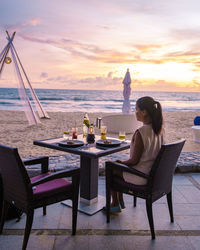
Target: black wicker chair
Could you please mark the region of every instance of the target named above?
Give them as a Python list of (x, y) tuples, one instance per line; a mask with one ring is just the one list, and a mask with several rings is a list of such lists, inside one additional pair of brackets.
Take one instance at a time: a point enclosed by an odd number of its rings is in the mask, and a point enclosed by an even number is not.
[[(149, 175), (143, 173), (127, 166), (123, 164), (108, 161), (106, 164), (106, 195), (107, 217), (107, 222), (110, 223), (110, 209), (111, 191), (115, 191), (128, 194), (134, 196), (134, 206), (136, 206), (136, 197), (138, 197), (146, 200), (146, 209), (150, 227), (151, 231), (152, 239), (155, 239), (155, 235), (153, 218), (152, 209), (152, 203), (159, 199), (166, 194), (170, 216), (172, 223), (174, 220), (173, 216), (172, 197), (172, 182), (173, 176), (176, 166), (177, 161), (186, 140), (181, 140), (174, 143), (162, 145), (159, 153), (153, 165)], [(113, 169), (119, 170), (119, 171), (132, 173), (132, 174), (143, 177), (147, 179), (147, 185), (136, 185), (125, 182), (122, 178), (113, 174)]]
[[(46, 206), (55, 203), (68, 199), (72, 199), (72, 234), (75, 235), (76, 231), (79, 187), (80, 175), (80, 169), (68, 170), (51, 173), (48, 172), (48, 157), (42, 157), (38, 159), (29, 160), (22, 162), (17, 149), (2, 145), (0, 145), (0, 171), (3, 193), (1, 189), (1, 205), (0, 207), (2, 211), (0, 226), (0, 234), (2, 232), (9, 204), (13, 204), (27, 214), (26, 224), (22, 249), (26, 249), (32, 225), (34, 213), (34, 209), (41, 207), (43, 207), (43, 215), (46, 215)], [(24, 165), (39, 164), (37, 163), (42, 163), (42, 174), (39, 175), (29, 179), (26, 169)], [(71, 181), (64, 178), (66, 177), (72, 177)]]

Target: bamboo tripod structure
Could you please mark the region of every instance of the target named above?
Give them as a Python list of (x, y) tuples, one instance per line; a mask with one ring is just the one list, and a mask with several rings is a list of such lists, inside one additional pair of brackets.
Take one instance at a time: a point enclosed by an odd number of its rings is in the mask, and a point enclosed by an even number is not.
[(50, 118), (47, 113), (43, 108), (33, 88), (32, 87), (27, 75), (22, 64), (18, 54), (13, 44), (13, 42), (16, 32), (13, 33), (11, 37), (8, 32), (6, 30), (8, 43), (7, 44), (1, 53), (0, 60), (0, 76), (2, 72), (9, 52), (10, 50), (11, 52), (12, 58), (15, 65), (15, 67), (21, 87), (19, 90), (20, 97), (25, 103), (26, 107), (29, 111), (25, 112), (30, 125), (36, 124), (40, 123), (40, 121), (33, 109), (32, 105), (29, 99), (28, 95), (24, 82), (23, 75), (27, 83), (34, 102), (36, 106), (40, 118)]

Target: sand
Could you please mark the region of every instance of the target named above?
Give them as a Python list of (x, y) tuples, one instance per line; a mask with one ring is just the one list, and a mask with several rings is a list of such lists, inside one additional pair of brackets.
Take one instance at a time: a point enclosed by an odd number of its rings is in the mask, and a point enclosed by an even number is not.
[[(41, 124), (32, 126), (28, 126), (28, 123), (25, 116), (25, 113), (21, 111), (0, 111), (0, 144), (17, 147), (21, 156), (57, 155), (63, 153), (60, 151), (52, 150), (33, 145), (34, 140), (44, 139), (62, 136), (64, 131), (69, 128), (74, 128), (75, 120), (80, 133), (82, 132), (82, 124), (84, 113), (80, 112), (49, 112), (51, 119), (41, 119)], [(184, 152), (200, 152), (200, 143), (195, 143), (193, 140), (193, 133), (191, 127), (193, 124), (193, 119), (198, 115), (200, 115), (198, 111), (186, 111), (182, 112), (164, 112), (163, 116), (164, 116), (166, 136), (166, 142), (172, 142), (182, 138), (186, 138), (186, 143), (183, 149)], [(103, 117), (112, 113), (88, 113), (91, 121), (95, 122), (96, 117)], [(129, 139), (133, 136), (130, 134), (125, 137)], [(107, 134), (115, 137), (119, 136), (116, 134)]]

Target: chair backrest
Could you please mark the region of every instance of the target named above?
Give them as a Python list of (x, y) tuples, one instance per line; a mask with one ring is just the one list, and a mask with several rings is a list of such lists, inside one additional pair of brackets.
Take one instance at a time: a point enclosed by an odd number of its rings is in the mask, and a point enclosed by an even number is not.
[(0, 145), (0, 173), (2, 177), (4, 199), (14, 204), (22, 205), (31, 198), (32, 193), (32, 189), (28, 186), (30, 183), (30, 179), (25, 168), (23, 163), (18, 153), (18, 152), (17, 148), (7, 147), (9, 146)]
[(107, 126), (107, 128), (108, 132), (113, 133), (119, 133), (119, 131), (125, 131), (127, 134), (131, 133), (131, 134), (141, 126), (142, 126), (142, 123), (138, 121), (137, 121), (135, 113), (130, 113), (132, 114), (119, 114), (109, 115), (102, 117), (102, 120), (103, 124)]
[(152, 178), (152, 180), (150, 184), (152, 189), (152, 196), (153, 200), (155, 200), (168, 193), (171, 191), (173, 175), (176, 167), (176, 165), (182, 149), (184, 145), (185, 141), (183, 138), (182, 140), (169, 144), (163, 144), (161, 148), (159, 153), (155, 161), (151, 170), (150, 175)]

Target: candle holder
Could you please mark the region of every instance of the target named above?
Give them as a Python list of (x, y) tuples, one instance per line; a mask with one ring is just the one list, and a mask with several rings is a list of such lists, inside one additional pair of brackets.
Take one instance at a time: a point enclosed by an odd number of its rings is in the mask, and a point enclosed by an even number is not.
[(90, 145), (90, 143), (94, 143), (95, 141), (95, 135), (93, 134), (88, 134), (87, 137), (87, 141)]
[(87, 142), (90, 143), (94, 143), (95, 141), (94, 127), (92, 123), (89, 128), (89, 132), (87, 136)]

